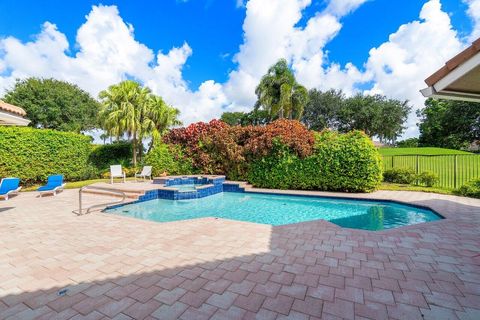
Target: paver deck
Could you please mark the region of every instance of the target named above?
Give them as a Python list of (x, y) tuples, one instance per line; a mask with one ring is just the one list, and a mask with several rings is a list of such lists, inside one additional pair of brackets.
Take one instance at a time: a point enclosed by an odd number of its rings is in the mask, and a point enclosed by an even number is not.
[[(77, 190), (67, 190), (55, 197), (36, 198), (36, 193), (23, 193), (8, 201), (0, 202), (0, 319), (303, 319), (385, 319), (480, 319), (480, 200), (413, 192), (376, 192), (362, 197), (399, 200), (429, 206), (446, 216), (445, 220), (379, 232), (344, 229), (325, 221), (315, 221), (277, 227), (243, 222), (210, 218), (164, 223), (158, 223), (97, 212), (78, 217), (70, 211), (78, 207)], [(89, 202), (96, 201), (92, 194)]]

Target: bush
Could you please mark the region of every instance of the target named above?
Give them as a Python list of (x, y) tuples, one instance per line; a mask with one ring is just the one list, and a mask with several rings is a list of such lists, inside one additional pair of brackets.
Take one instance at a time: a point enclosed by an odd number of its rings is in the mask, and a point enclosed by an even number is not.
[(98, 171), (89, 163), (89, 157), (91, 150), (90, 137), (79, 134), (42, 129), (37, 129), (25, 127), (0, 127), (0, 177), (11, 176), (19, 177), (23, 183), (28, 185), (45, 181), (48, 175), (53, 174), (63, 174), (66, 180), (77, 180), (88, 179), (98, 175)]
[(175, 146), (163, 144), (159, 144), (152, 149), (145, 157), (144, 161), (146, 165), (152, 165), (152, 176), (160, 176), (163, 172), (167, 172), (170, 175), (174, 175), (189, 174), (193, 173), (192, 160), (185, 156), (180, 146)]
[(433, 187), (439, 180), (439, 179), (438, 175), (430, 171), (424, 171), (417, 176), (417, 183), (421, 185), (424, 185), (428, 187)]
[(298, 189), (355, 192), (367, 192), (376, 189), (381, 181), (381, 157), (369, 138), (364, 134), (358, 131), (354, 131), (346, 134), (340, 134), (328, 131), (324, 131), (316, 136), (313, 154), (302, 159), (278, 139), (274, 140), (273, 148), (269, 155), (253, 162), (249, 169), (248, 176), (248, 181), (258, 187), (288, 189)]
[(229, 127), (225, 122), (213, 119), (208, 123), (200, 122), (191, 124), (185, 128), (172, 129), (169, 133), (165, 135), (163, 139), (165, 143), (181, 146), (188, 157), (192, 159), (194, 168), (202, 171), (202, 173), (210, 173), (211, 163), (210, 155), (202, 149), (203, 146), (202, 139), (213, 135), (215, 132)]
[(416, 174), (414, 170), (410, 168), (394, 168), (386, 170), (383, 174), (383, 180), (386, 182), (404, 184), (412, 184), (417, 178)]
[(415, 148), (419, 147), (419, 138), (408, 138), (410, 139), (403, 140), (396, 143), (396, 146), (399, 148)]
[(470, 181), (464, 185), (454, 191), (455, 194), (468, 197), (476, 198), (480, 198), (480, 179), (476, 179), (471, 181)]
[(103, 170), (108, 169), (110, 165), (120, 164), (124, 167), (128, 167), (131, 165), (132, 155), (132, 146), (131, 142), (126, 142), (122, 141), (110, 144), (94, 146), (92, 153), (90, 155), (90, 160), (98, 169)]
[(276, 140), (286, 146), (295, 154), (303, 158), (311, 155), (315, 144), (315, 139), (313, 131), (308, 130), (305, 126), (298, 121), (294, 120), (279, 119), (265, 126), (245, 127), (244, 130), (247, 134), (245, 141), (246, 154), (254, 157), (265, 156), (269, 154), (273, 147), (275, 139)]

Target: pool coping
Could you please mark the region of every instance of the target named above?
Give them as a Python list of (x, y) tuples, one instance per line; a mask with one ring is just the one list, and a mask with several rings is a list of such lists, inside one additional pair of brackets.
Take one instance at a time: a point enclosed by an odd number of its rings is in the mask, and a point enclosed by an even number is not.
[[(223, 192), (261, 194), (270, 195), (281, 195), (299, 197), (304, 197), (328, 199), (337, 199), (352, 200), (368, 202), (373, 202), (394, 203), (431, 211), (441, 219), (430, 221), (380, 230), (376, 230), (360, 229), (344, 227), (324, 219), (319, 219), (304, 221), (276, 226), (272, 225), (246, 221), (241, 222), (278, 227), (288, 226), (315, 221), (323, 221), (342, 229), (346, 229), (358, 231), (373, 232), (377, 234), (383, 232), (401, 231), (410, 228), (415, 228), (427, 224), (429, 225), (441, 223), (451, 219), (447, 213), (441, 213), (436, 209), (430, 206), (426, 205), (388, 198), (380, 198), (362, 197), (362, 195), (367, 195), (371, 193), (351, 193), (333, 194), (330, 192), (310, 190), (295, 190), (273, 189), (267, 189), (250, 187), (246, 188), (246, 182), (223, 180), (222, 187), (222, 191), (204, 196), (192, 198), (174, 199), (162, 199), (167, 200), (189, 200), (198, 199)], [(103, 214), (109, 214), (107, 210), (121, 207), (130, 204), (138, 203), (162, 198), (155, 198), (147, 197), (147, 199), (129, 201), (116, 205), (108, 206), (101, 210)], [(223, 191), (223, 185), (237, 186), (238, 191)], [(159, 190), (172, 189), (166, 186), (160, 187), (159, 185), (159, 189), (153, 189), (146, 192), (158, 192)], [(238, 220), (209, 216), (201, 218), (226, 219), (224, 220), (242, 221)], [(224, 176), (203, 176), (199, 175), (194, 177), (204, 178), (207, 177), (224, 178)], [(149, 221), (157, 223), (169, 223), (174, 221), (165, 222)], [(117, 216), (126, 217), (128, 216), (118, 215)], [(176, 188), (175, 192), (180, 193)], [(146, 219), (139, 219), (141, 220), (150, 221)]]

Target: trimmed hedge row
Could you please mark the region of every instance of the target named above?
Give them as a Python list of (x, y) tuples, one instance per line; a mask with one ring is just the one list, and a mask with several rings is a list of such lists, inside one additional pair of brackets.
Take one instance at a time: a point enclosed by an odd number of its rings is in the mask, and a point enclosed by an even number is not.
[(91, 165), (89, 161), (89, 156), (91, 152), (90, 137), (74, 133), (54, 131), (55, 130), (37, 129), (26, 127), (4, 127), (0, 126), (0, 177), (16, 176), (20, 178), (24, 184), (31, 184), (46, 180), (47, 176), (51, 174), (63, 174), (67, 180), (78, 180), (87, 179), (98, 174), (96, 168)]
[(132, 153), (132, 142), (127, 142), (122, 141), (118, 142), (115, 142), (111, 144), (102, 145), (98, 145), (94, 146), (89, 158), (93, 165), (95, 165), (98, 169), (103, 170), (109, 169), (109, 165), (120, 164), (124, 167), (128, 167), (131, 165)]
[(377, 150), (369, 138), (361, 132), (355, 131), (345, 134), (340, 134), (329, 131), (325, 131), (316, 135), (316, 139), (313, 154), (303, 159), (293, 153), (277, 140), (273, 150), (269, 155), (251, 164), (248, 175), (248, 181), (255, 186), (266, 188), (315, 190), (355, 192), (367, 192), (375, 190), (382, 181), (381, 158)]
[(148, 153), (145, 157), (144, 161), (146, 165), (152, 165), (152, 172), (153, 176), (160, 176), (165, 172), (171, 175), (192, 174), (193, 172), (192, 160), (184, 156), (180, 146), (168, 145), (163, 143), (158, 145)]

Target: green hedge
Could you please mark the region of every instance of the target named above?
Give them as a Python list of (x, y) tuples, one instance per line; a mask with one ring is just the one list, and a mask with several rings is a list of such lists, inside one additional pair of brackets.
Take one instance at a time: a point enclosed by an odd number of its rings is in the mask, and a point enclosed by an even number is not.
[(164, 144), (160, 144), (156, 146), (145, 156), (144, 163), (153, 167), (152, 172), (153, 176), (158, 176), (165, 172), (171, 175), (192, 174), (193, 172), (192, 160), (187, 158), (182, 151), (181, 146), (176, 146)]
[(120, 164), (124, 167), (130, 167), (132, 158), (132, 142), (126, 142), (122, 141), (120, 142), (115, 142), (111, 144), (102, 145), (98, 145), (94, 146), (93, 150), (90, 156), (90, 160), (98, 169), (103, 170), (108, 169), (110, 165)]
[(97, 171), (89, 162), (89, 157), (91, 150), (90, 137), (78, 134), (51, 130), (37, 129), (26, 127), (4, 127), (0, 126), (0, 177), (12, 176), (21, 178), (23, 184), (30, 184), (45, 181), (48, 175), (53, 174), (63, 174), (67, 180), (78, 180), (87, 179), (97, 175)]
[(369, 138), (361, 132), (355, 131), (345, 134), (338, 134), (330, 131), (326, 131), (316, 135), (316, 140), (313, 154), (303, 159), (296, 156), (286, 147), (277, 141), (273, 150), (269, 155), (252, 163), (249, 169), (248, 180), (253, 186), (268, 188), (317, 190), (355, 192), (368, 192), (376, 189), (382, 181), (381, 157)]

